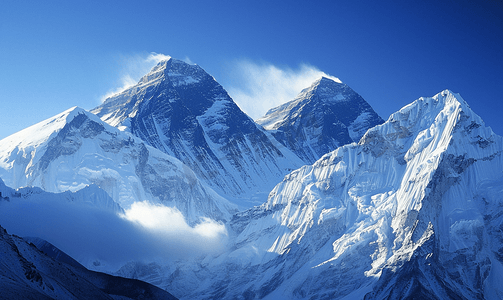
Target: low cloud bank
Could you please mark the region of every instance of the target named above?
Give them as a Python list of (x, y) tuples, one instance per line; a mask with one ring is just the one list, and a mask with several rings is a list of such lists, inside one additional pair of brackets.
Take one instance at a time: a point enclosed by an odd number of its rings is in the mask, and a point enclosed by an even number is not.
[(210, 247), (212, 249), (219, 246), (221, 237), (228, 235), (224, 224), (206, 218), (202, 219), (200, 223), (190, 228), (181, 212), (176, 208), (164, 206), (159, 204), (152, 204), (145, 201), (133, 203), (130, 208), (125, 211), (123, 218), (151, 232), (159, 235), (163, 235), (171, 240), (176, 240), (190, 244), (195, 240), (205, 240), (206, 243), (215, 244)]
[(130, 209), (126, 210), (124, 215), (120, 215), (83, 204), (57, 201), (49, 199), (11, 199), (10, 202), (0, 200), (0, 225), (7, 229), (9, 233), (24, 236), (39, 237), (48, 241), (88, 267), (97, 262), (103, 270), (114, 271), (129, 261), (149, 262), (153, 261), (164, 262), (179, 259), (190, 259), (204, 255), (218, 253), (224, 249), (227, 239), (227, 232), (224, 224), (207, 219), (194, 227), (187, 225), (183, 216), (177, 209), (143, 202), (133, 204)]

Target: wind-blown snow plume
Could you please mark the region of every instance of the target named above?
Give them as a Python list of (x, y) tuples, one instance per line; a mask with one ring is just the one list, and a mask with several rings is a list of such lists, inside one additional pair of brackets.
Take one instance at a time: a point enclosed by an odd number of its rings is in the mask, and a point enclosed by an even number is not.
[[(119, 93), (136, 84), (140, 78), (159, 62), (170, 58), (171, 57), (166, 55), (158, 53), (152, 52), (145, 57), (145, 55), (141, 55), (125, 56), (120, 59), (121, 63), (120, 79), (118, 79), (119, 87), (113, 88), (100, 98), (102, 102), (113, 95)], [(187, 56), (186, 60), (191, 61)]]
[[(249, 207), (263, 202), (275, 183), (279, 182), (288, 172), (301, 166), (304, 162), (266, 133), (248, 116), (242, 112), (219, 83), (201, 67), (172, 58), (159, 63), (134, 86), (108, 99), (101, 105), (91, 111), (105, 122), (140, 138), (147, 144), (179, 160), (193, 170), (195, 175), (221, 196), (242, 207)], [(168, 186), (161, 184), (160, 191)]]
[(254, 119), (261, 117), (271, 108), (291, 100), (304, 88), (323, 76), (340, 82), (340, 80), (321, 71), (312, 65), (302, 64), (296, 69), (284, 68), (268, 63), (259, 63), (248, 60), (243, 60), (235, 64), (235, 69), (233, 72), (233, 77), (234, 81), (231, 86), (226, 87), (229, 93), (241, 109)]

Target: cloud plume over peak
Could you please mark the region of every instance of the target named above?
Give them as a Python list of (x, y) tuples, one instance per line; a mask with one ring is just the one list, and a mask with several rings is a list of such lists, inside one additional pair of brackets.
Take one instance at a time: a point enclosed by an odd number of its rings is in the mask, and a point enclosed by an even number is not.
[(310, 86), (316, 80), (323, 76), (329, 78), (339, 81), (339, 79), (323, 72), (313, 66), (306, 64), (302, 64), (296, 69), (278, 67), (269, 63), (258, 63), (248, 60), (243, 60), (236, 63), (232, 72), (233, 78), (233, 82), (230, 86), (226, 87), (230, 95), (235, 101), (241, 109), (254, 119), (257, 119), (264, 115), (269, 109), (277, 106), (294, 99), (301, 90)]
[(165, 55), (160, 53), (158, 53), (153, 52), (149, 54), (149, 55), (145, 60), (148, 62), (153, 62), (156, 64), (160, 62), (161, 61), (167, 60), (171, 58), (169, 55)]
[(143, 75), (147, 74), (153, 67), (161, 61), (170, 59), (170, 56), (159, 53), (152, 52), (147, 55), (140, 55), (124, 56), (119, 59), (121, 67), (119, 74), (118, 85), (120, 86), (110, 89), (106, 94), (101, 97), (101, 102), (105, 101), (109, 97), (121, 92), (135, 85)]

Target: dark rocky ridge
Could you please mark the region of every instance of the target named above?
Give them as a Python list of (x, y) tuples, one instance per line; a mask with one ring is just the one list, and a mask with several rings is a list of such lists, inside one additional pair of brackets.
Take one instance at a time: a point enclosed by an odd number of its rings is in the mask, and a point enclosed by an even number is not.
[(9, 235), (5, 229), (0, 226), (0, 251), (2, 255), (0, 263), (0, 299), (119, 299), (176, 299), (175, 297), (163, 290), (145, 282), (138, 280), (122, 278), (88, 270), (82, 266), (55, 260), (36, 248), (34, 244), (29, 244), (24, 240), (16, 236)]

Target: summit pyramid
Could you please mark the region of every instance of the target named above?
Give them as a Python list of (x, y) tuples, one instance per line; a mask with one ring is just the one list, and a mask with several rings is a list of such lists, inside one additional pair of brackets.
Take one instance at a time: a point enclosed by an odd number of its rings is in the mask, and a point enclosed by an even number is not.
[(312, 164), (323, 155), (343, 145), (358, 141), (368, 129), (384, 122), (381, 118), (363, 98), (348, 86), (336, 79), (321, 77), (309, 87), (301, 91), (295, 99), (268, 111), (265, 116), (256, 121), (267, 130), (281, 143), (287, 148), (291, 150), (307, 163)]
[(245, 208), (266, 201), (268, 191), (289, 172), (303, 165), (303, 161), (279, 143), (266, 131), (259, 126), (239, 108), (220, 84), (200, 67), (171, 58), (158, 64), (134, 86), (106, 100), (92, 111), (109, 124), (130, 132), (152, 146), (179, 159), (188, 166), (204, 181), (221, 195)]

